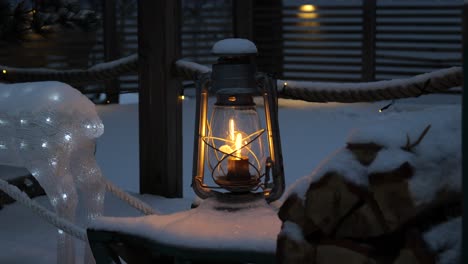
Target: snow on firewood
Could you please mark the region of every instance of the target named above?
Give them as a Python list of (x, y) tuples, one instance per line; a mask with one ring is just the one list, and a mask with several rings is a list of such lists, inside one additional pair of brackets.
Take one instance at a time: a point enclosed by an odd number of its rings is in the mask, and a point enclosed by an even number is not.
[[(409, 162), (411, 166), (415, 168), (415, 173), (409, 182), (410, 191), (415, 203), (423, 203), (431, 201), (439, 190), (445, 189), (459, 192), (461, 181), (461, 106), (439, 106), (406, 113), (390, 113), (382, 116), (377, 122), (373, 122), (367, 126), (354, 129), (348, 138), (347, 143), (373, 143), (382, 147), (374, 161), (367, 167), (360, 164), (348, 149), (340, 149), (327, 158), (309, 175), (300, 179), (289, 187), (282, 200), (294, 192), (303, 198), (310, 184), (317, 181), (327, 172), (336, 172), (342, 175), (349, 182), (360, 185), (368, 185), (367, 175), (396, 169), (405, 162)], [(417, 145), (413, 146), (409, 151), (404, 149), (408, 144), (415, 143), (421, 136), (423, 132), (430, 124), (430, 128)]]
[(428, 231), (424, 234), (424, 241), (428, 244), (432, 251), (439, 252), (438, 263), (443, 264), (460, 263), (460, 256), (462, 239), (461, 236), (461, 227), (462, 229), (461, 217), (458, 217), (446, 222), (438, 225), (434, 227)]
[(304, 241), (304, 236), (303, 236), (301, 228), (295, 223), (290, 221), (285, 221), (283, 224), (280, 235), (284, 235), (293, 240), (300, 242), (300, 241)]

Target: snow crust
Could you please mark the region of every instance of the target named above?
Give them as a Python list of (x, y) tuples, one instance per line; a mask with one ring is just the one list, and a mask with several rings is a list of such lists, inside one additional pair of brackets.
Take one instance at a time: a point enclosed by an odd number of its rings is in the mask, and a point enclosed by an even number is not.
[(164, 244), (190, 247), (195, 248), (234, 249), (267, 252), (275, 252), (277, 236), (280, 230), (281, 222), (277, 216), (277, 212), (267, 205), (265, 201), (259, 201), (243, 209), (231, 211), (220, 209), (230, 206), (207, 198), (198, 208), (169, 215), (156, 215), (128, 218), (100, 217), (90, 224), (90, 228), (111, 231), (118, 231), (144, 237)]
[[(282, 200), (294, 192), (303, 198), (311, 182), (317, 181), (327, 172), (338, 172), (347, 180), (356, 184), (364, 186), (369, 185), (367, 176), (371, 173), (384, 172), (396, 169), (405, 162), (409, 162), (415, 169), (415, 173), (409, 182), (409, 188), (413, 199), (416, 204), (427, 203), (434, 199), (438, 191), (443, 189), (461, 192), (461, 106), (439, 106), (417, 111), (412, 111), (404, 114), (392, 113), (385, 115), (370, 125), (361, 127), (352, 131), (346, 142), (361, 143), (375, 143), (381, 145), (383, 148), (369, 167), (362, 166), (355, 158), (351, 152), (345, 148), (341, 148), (327, 158), (308, 176), (304, 177), (289, 187)], [(404, 151), (402, 147), (406, 145), (407, 134), (411, 143), (415, 142), (428, 125), (431, 125), (429, 131), (419, 144), (413, 148), (413, 152)]]
[(289, 221), (285, 221), (283, 224), (281, 231), (281, 234), (286, 236), (289, 238), (298, 242), (304, 241), (304, 237), (301, 229), (296, 223)]
[(460, 67), (453, 67), (417, 75), (410, 78), (385, 80), (374, 82), (345, 83), (325, 82), (297, 81), (290, 81), (278, 80), (277, 84), (280, 94), (285, 87), (284, 84), (287, 83), (287, 88), (303, 88), (315, 91), (337, 91), (337, 92), (345, 90), (384, 90), (390, 87), (400, 86), (404, 86), (410, 83), (419, 82), (423, 83), (424, 82), (431, 78), (437, 78), (442, 77), (447, 74), (452, 74), (460, 71)]
[(444, 264), (461, 263), (460, 257), (462, 240), (462, 217), (457, 217), (436, 226), (432, 228), (423, 235), (425, 241), (429, 246), (433, 252), (438, 252), (438, 264)]
[(211, 68), (197, 63), (181, 59), (176, 61), (176, 65), (179, 67), (186, 68), (196, 72), (202, 73), (206, 73), (211, 71)]
[(109, 62), (105, 62), (96, 64), (93, 66), (88, 69), (90, 70), (98, 70), (109, 69), (114, 67), (120, 64), (125, 64), (127, 63), (138, 59), (138, 55), (136, 54), (132, 54), (132, 55), (120, 58), (116, 60)]
[(234, 55), (251, 54), (255, 54), (257, 53), (257, 49), (254, 43), (249, 40), (245, 39), (235, 38), (227, 38), (229, 39), (224, 39), (215, 43), (212, 49), (212, 53), (216, 55)]

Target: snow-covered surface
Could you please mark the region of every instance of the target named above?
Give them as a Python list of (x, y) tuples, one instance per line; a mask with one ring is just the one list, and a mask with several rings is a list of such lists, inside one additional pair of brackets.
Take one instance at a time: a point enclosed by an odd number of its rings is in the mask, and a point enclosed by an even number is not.
[(252, 54), (257, 54), (257, 49), (254, 43), (249, 40), (245, 39), (235, 38), (224, 39), (219, 41), (215, 43), (212, 49), (212, 54), (217, 55), (233, 55)]
[(435, 252), (438, 252), (438, 264), (446, 264), (461, 263), (460, 258), (462, 239), (462, 221), (461, 217), (457, 217), (436, 226), (427, 231), (423, 236), (425, 241), (429, 246), (429, 248)]
[[(389, 102), (349, 104), (329, 103), (311, 103), (289, 100), (280, 100), (279, 118), (286, 179), (286, 185), (291, 187), (297, 179), (296, 185), (308, 185), (300, 182), (310, 178), (301, 176), (308, 175), (328, 156), (345, 145), (348, 136), (355, 127), (362, 127), (392, 117), (402, 117), (410, 113), (419, 111), (424, 112), (438, 105), (461, 105), (461, 97), (456, 95), (425, 95), (418, 98), (398, 100), (394, 106), (381, 113), (377, 110)], [(105, 126), (105, 133), (98, 139), (97, 150), (97, 160), (105, 176), (122, 188), (135, 192), (138, 192), (138, 108), (136, 104), (98, 106), (97, 110)], [(0, 247), (0, 263), (54, 263), (56, 252), (56, 230), (45, 222), (18, 204), (11, 204), (0, 210)], [(136, 195), (165, 214), (172, 214), (189, 209), (194, 196), (190, 187), (191, 177), (195, 100), (186, 96), (183, 105), (183, 151), (184, 168), (183, 199), (169, 199), (147, 195)], [(106, 195), (104, 216), (141, 216), (138, 212), (112, 196)], [(51, 209), (49, 201), (44, 196), (34, 199), (41, 204)], [(82, 211), (78, 218), (84, 218)]]
[(218, 202), (217, 200), (207, 199), (197, 208), (169, 215), (153, 215), (135, 218), (120, 218), (102, 217), (98, 218), (91, 224), (91, 228), (110, 231), (118, 231), (144, 237), (168, 245), (175, 245), (182, 247), (217, 249), (235, 249), (249, 251), (274, 252), (276, 247), (276, 238), (280, 230), (281, 222), (277, 216), (277, 212), (270, 207), (263, 200), (252, 203), (248, 207), (230, 211), (224, 208), (229, 208), (233, 205)]
[(125, 64), (127, 63), (138, 59), (138, 55), (136, 54), (132, 54), (132, 55), (124, 57), (121, 58), (110, 62), (106, 62), (97, 64), (88, 69), (91, 70), (98, 70), (109, 69), (114, 67), (120, 64)]
[(280, 234), (286, 236), (291, 239), (296, 241), (300, 242), (304, 241), (304, 237), (301, 229), (296, 223), (289, 221), (285, 221), (283, 224)]
[[(368, 167), (364, 167), (357, 161), (349, 150), (342, 148), (323, 161), (310, 175), (299, 180), (297, 184), (291, 186), (287, 193), (297, 193), (300, 197), (304, 196), (310, 183), (319, 180), (326, 172), (333, 171), (340, 173), (349, 181), (364, 186), (368, 184), (367, 176), (371, 173), (384, 172), (396, 169), (405, 162), (409, 162), (415, 169), (415, 173), (409, 182), (410, 192), (416, 204), (427, 203), (433, 199), (439, 190), (446, 190), (461, 191), (461, 108), (458, 104), (453, 106), (437, 106), (409, 111), (391, 111), (381, 116), (368, 125), (353, 129), (346, 142), (359, 143), (375, 143), (383, 147), (372, 164)], [(431, 125), (429, 131), (420, 143), (413, 148), (413, 153), (402, 150), (406, 143), (408, 134), (411, 143), (415, 143), (427, 125)]]
[(302, 81), (290, 81), (278, 80), (277, 85), (280, 91), (284, 88), (286, 83), (288, 88), (303, 88), (313, 90), (327, 91), (354, 90), (384, 90), (390, 87), (404, 86), (410, 83), (423, 83), (431, 78), (439, 78), (445, 75), (450, 74), (454, 74), (461, 71), (461, 67), (452, 67), (448, 68), (421, 74), (417, 75), (410, 78), (400, 79), (385, 80), (373, 82), (361, 83), (357, 82), (341, 83), (320, 82)]
[(181, 59), (176, 61), (176, 64), (178, 67), (190, 69), (190, 70), (201, 73), (205, 73), (211, 71), (211, 68), (197, 63), (186, 60)]

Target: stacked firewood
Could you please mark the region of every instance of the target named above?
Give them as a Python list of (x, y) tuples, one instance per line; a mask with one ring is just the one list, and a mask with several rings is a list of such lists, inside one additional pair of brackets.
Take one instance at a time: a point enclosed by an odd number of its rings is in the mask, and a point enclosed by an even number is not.
[[(340, 172), (333, 170), (324, 171), (316, 181), (311, 182), (305, 194), (291, 193), (280, 208), (279, 216), (283, 223), (282, 230), (278, 237), (277, 248), (277, 258), (279, 263), (312, 263), (316, 264), (335, 263), (360, 264), (381, 263), (401, 264), (412, 263), (423, 264), (438, 263), (438, 253), (431, 249), (424, 238), (424, 234), (432, 228), (461, 215), (461, 193), (443, 189), (428, 203), (415, 203), (409, 187), (409, 181), (414, 176), (416, 168), (409, 162), (405, 161), (398, 166), (386, 172), (370, 173), (366, 175), (368, 181), (365, 185), (350, 181)], [(350, 143), (341, 151), (350, 153), (356, 162), (366, 168), (370, 166), (384, 146), (371, 142)], [(401, 151), (411, 152), (423, 139), (431, 126), (427, 126), (416, 141), (410, 142), (409, 137), (405, 146), (401, 146)]]

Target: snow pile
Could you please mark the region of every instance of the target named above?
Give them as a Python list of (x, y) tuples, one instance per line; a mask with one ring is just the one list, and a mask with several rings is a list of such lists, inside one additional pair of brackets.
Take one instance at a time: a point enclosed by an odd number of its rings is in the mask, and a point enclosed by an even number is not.
[[(414, 206), (430, 205), (432, 201), (438, 201), (440, 193), (461, 193), (461, 123), (461, 106), (439, 106), (417, 111), (411, 111), (404, 114), (393, 112), (383, 116), (377, 121), (368, 126), (352, 130), (346, 142), (354, 144), (375, 144), (381, 147), (377, 152), (375, 159), (367, 166), (361, 164), (350, 148), (342, 148), (335, 152), (318, 166), (311, 175), (301, 178), (288, 189), (282, 199), (284, 200), (294, 193), (301, 197), (303, 201), (308, 199), (307, 192), (311, 184), (318, 181), (329, 172), (335, 172), (342, 176), (347, 181), (370, 190), (374, 187), (369, 184), (369, 174), (377, 177), (386, 173), (398, 170), (402, 164), (407, 163), (413, 168), (412, 174), (408, 181), (408, 191)], [(438, 254), (438, 263), (454, 263), (454, 259), (459, 258), (461, 226), (459, 217), (437, 225), (426, 231), (424, 235), (425, 240), (432, 250)], [(297, 237), (292, 227), (285, 225), (284, 227), (292, 240)]]
[(99, 217), (91, 223), (90, 228), (99, 230), (116, 231), (143, 237), (168, 245), (183, 247), (206, 249), (227, 249), (264, 252), (275, 252), (276, 246), (276, 239), (281, 227), (281, 222), (278, 218), (276, 212), (262, 200), (235, 210), (228, 210), (233, 204), (225, 204), (207, 198), (199, 207), (191, 210), (168, 215), (155, 215), (132, 218)]
[[(461, 106), (440, 106), (411, 112), (402, 115), (398, 113), (391, 113), (383, 116), (377, 121), (368, 126), (353, 130), (349, 136), (347, 142), (358, 143), (375, 143), (384, 147), (378, 153), (376, 158), (368, 168), (358, 162), (349, 150), (343, 149), (338, 150), (327, 158), (308, 176), (301, 178), (289, 188), (283, 198), (287, 198), (291, 193), (295, 193), (303, 198), (310, 183), (318, 181), (327, 171), (334, 171), (340, 173), (348, 180), (359, 185), (367, 186), (367, 175), (371, 173), (383, 172), (398, 168), (403, 162), (408, 161), (415, 168), (415, 174), (410, 181), (410, 190), (416, 203), (423, 203), (430, 202), (439, 190), (445, 188), (449, 190), (460, 191), (461, 185)], [(420, 143), (414, 147), (412, 153), (401, 149), (407, 144), (407, 134), (411, 143), (415, 142), (428, 125), (432, 125)]]
[(255, 54), (257, 53), (257, 49), (254, 43), (246, 39), (234, 38), (227, 38), (229, 39), (224, 39), (215, 43), (212, 49), (212, 54), (219, 55), (242, 55)]
[(428, 231), (424, 234), (424, 239), (429, 246), (433, 252), (440, 252), (439, 260), (439, 264), (445, 264), (460, 263), (460, 257), (462, 238), (461, 232), (462, 226), (462, 221), (461, 217), (458, 217), (446, 222), (438, 225), (434, 227)]

